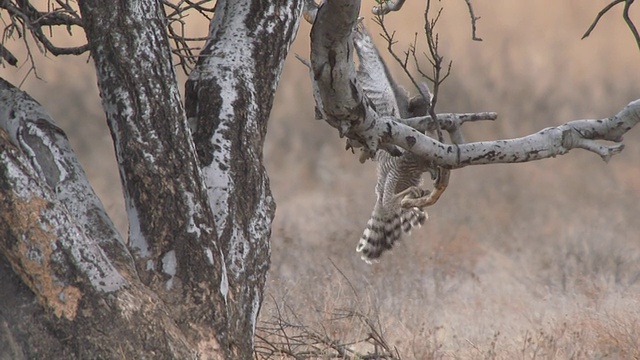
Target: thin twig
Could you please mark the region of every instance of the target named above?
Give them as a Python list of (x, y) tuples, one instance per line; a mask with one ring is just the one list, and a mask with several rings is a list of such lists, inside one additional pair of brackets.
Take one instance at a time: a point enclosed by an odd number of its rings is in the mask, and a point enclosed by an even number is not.
[(602, 16), (606, 13), (612, 8), (616, 5), (620, 3), (627, 1), (625, 0), (614, 0), (609, 4), (602, 9), (598, 14), (595, 19), (590, 26), (581, 39), (584, 39), (590, 35), (593, 30), (596, 26)]
[(335, 264), (331, 258), (328, 258), (328, 259), (333, 266), (347, 282), (357, 300), (359, 301), (358, 293), (357, 292), (355, 288), (349, 279), (339, 267)]
[(475, 16), (471, 1), (472, 0), (465, 0), (466, 3), (468, 8), (471, 20), (472, 32), (472, 40), (477, 41), (483, 41), (482, 38), (477, 37), (476, 32), (477, 28), (476, 26), (476, 22), (481, 18)]

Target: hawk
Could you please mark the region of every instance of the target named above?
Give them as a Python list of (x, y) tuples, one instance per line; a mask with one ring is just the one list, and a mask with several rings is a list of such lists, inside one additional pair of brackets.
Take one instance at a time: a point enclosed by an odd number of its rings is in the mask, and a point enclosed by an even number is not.
[[(361, 255), (362, 259), (369, 263), (374, 259), (379, 258), (384, 251), (391, 249), (394, 244), (413, 229), (422, 225), (429, 216), (421, 207), (402, 207), (402, 200), (406, 198), (421, 198), (429, 195), (429, 191), (418, 188), (422, 180), (422, 174), (428, 171), (434, 174), (434, 165), (400, 148), (392, 148), (394, 155), (385, 150), (378, 150), (375, 155), (377, 166), (376, 202), (370, 218), (356, 249)], [(409, 101), (406, 92), (394, 83), (384, 63), (364, 26), (360, 23), (353, 33), (353, 41), (359, 60), (357, 75), (358, 82), (379, 116), (406, 117), (425, 114), (428, 104), (424, 101)]]

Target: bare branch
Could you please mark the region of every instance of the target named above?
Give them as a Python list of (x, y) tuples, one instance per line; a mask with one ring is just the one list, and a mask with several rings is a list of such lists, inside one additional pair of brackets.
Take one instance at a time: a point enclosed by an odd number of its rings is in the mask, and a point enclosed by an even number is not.
[(635, 0), (627, 0), (623, 11), (623, 17), (625, 21), (630, 29), (639, 48), (640, 50), (640, 35), (634, 24), (630, 18), (629, 14), (629, 10), (631, 5), (634, 1)]
[(600, 18), (615, 6), (623, 2), (625, 2), (625, 0), (614, 0), (606, 6), (601, 10), (600, 11), (587, 30), (582, 36), (582, 40), (583, 39), (589, 36), (600, 20)]
[(118, 259), (118, 263), (130, 273), (134, 268), (133, 262), (123, 240), (91, 186), (63, 131), (56, 126), (53, 120), (36, 101), (4, 80), (0, 79), (0, 127), (6, 130), (12, 142), (27, 154), (32, 165), (38, 174), (55, 193), (57, 200), (67, 208), (81, 230), (107, 253), (111, 259)]
[(596, 26), (602, 16), (605, 14), (612, 8), (616, 5), (620, 3), (627, 1), (625, 0), (614, 0), (609, 4), (602, 9), (598, 14), (595, 19), (585, 33), (581, 39), (584, 39), (590, 35), (593, 30)]
[(415, 129), (402, 123), (397, 117), (380, 117), (365, 99), (357, 79), (352, 57), (350, 34), (357, 20), (357, 6), (348, 1), (333, 0), (322, 7), (312, 29), (311, 62), (320, 104), (328, 122), (340, 130), (340, 134), (358, 142), (371, 151), (390, 145), (399, 146), (428, 161), (449, 169), (481, 164), (526, 162), (564, 154), (575, 147), (595, 152), (605, 160), (621, 151), (621, 145), (598, 145), (597, 140), (620, 142), (623, 135), (640, 121), (640, 100), (631, 103), (618, 114), (608, 119), (575, 121), (553, 128), (549, 128), (525, 137), (514, 139), (450, 145), (434, 140)]
[(184, 15), (187, 11), (194, 10), (196, 11), (209, 20), (211, 20), (213, 14), (215, 10), (215, 6), (210, 8), (202, 6), (205, 4), (213, 2), (210, 0), (202, 0), (194, 2), (187, 0), (182, 0), (177, 4), (167, 0), (162, 0), (163, 5), (167, 6), (173, 10), (173, 12), (167, 14), (167, 18), (171, 19), (184, 17)]
[[(60, 55), (79, 55), (89, 51), (89, 44), (69, 47), (57, 46), (52, 40), (52, 28), (57, 27), (64, 27), (70, 35), (73, 28), (83, 28), (84, 24), (79, 12), (71, 0), (49, 0), (47, 9), (41, 11), (27, 0), (1, 0), (0, 5), (0, 10), (6, 11), (8, 21), (5, 25), (0, 44), (0, 57), (4, 59), (11, 64), (9, 53), (2, 51), (4, 42), (16, 36), (23, 39), (27, 51), (27, 55), (33, 71), (37, 74), (31, 50), (26, 38), (27, 33), (31, 34), (39, 51), (45, 54)], [(189, 37), (186, 32), (184, 18), (193, 12), (210, 20), (215, 10), (214, 5), (208, 6), (214, 0), (161, 0), (167, 11), (167, 34), (173, 45), (172, 53), (178, 58), (177, 64), (187, 73), (191, 71), (197, 58), (197, 53), (206, 39), (198, 37)]]
[(189, 74), (193, 69), (198, 58), (198, 54), (208, 37), (189, 37), (187, 34), (185, 19), (194, 12), (210, 21), (215, 11), (215, 6), (206, 8), (206, 4), (212, 3), (212, 0), (201, 0), (197, 1), (183, 0), (178, 1), (162, 0), (162, 4), (168, 9), (166, 17), (167, 19), (167, 31), (169, 39), (172, 43), (172, 53), (179, 59), (175, 65), (181, 67), (185, 74)]
[(1, 58), (8, 63), (13, 66), (17, 66), (17, 59), (4, 45), (0, 44), (0, 58)]
[(88, 45), (83, 45), (75, 47), (60, 47), (53, 44), (47, 35), (43, 31), (44, 27), (65, 26), (70, 34), (73, 26), (82, 27), (82, 20), (79, 14), (68, 2), (56, 1), (59, 7), (55, 7), (47, 11), (40, 11), (33, 6), (29, 1), (9, 0), (5, 0), (0, 3), (0, 9), (4, 9), (8, 14), (11, 22), (5, 26), (3, 34), (3, 42), (12, 35), (12, 28), (21, 28), (23, 33), (27, 31), (32, 34), (38, 46), (42, 45), (44, 53), (45, 50), (56, 56), (61, 55), (78, 55), (88, 51)]
[[(37, 297), (43, 307), (58, 317), (73, 320), (76, 316), (84, 290), (90, 287), (92, 292), (113, 293), (127, 286), (127, 282), (118, 272), (102, 250), (81, 231), (65, 207), (59, 202), (51, 188), (38, 176), (25, 155), (10, 139), (6, 131), (0, 127), (0, 208), (0, 228), (3, 234), (0, 240), (0, 251), (16, 272)], [(75, 275), (66, 269), (70, 268), (79, 270)]]
[(470, 19), (471, 17), (472, 33), (472, 40), (477, 41), (483, 41), (482, 38), (477, 37), (476, 32), (477, 28), (476, 26), (476, 22), (481, 18), (474, 15), (474, 11), (472, 5), (472, 0), (465, 0), (466, 3), (469, 11)]
[[(255, 356), (259, 359), (270, 359), (284, 355), (290, 358), (297, 359), (322, 358), (329, 359), (401, 359), (397, 350), (386, 338), (378, 316), (368, 314), (358, 308), (335, 309), (327, 313), (328, 319), (315, 324), (305, 324), (297, 312), (288, 305), (282, 306), (273, 299), (275, 313), (269, 320), (263, 321), (256, 326), (256, 335)], [(367, 336), (352, 335), (348, 338), (336, 336), (334, 331), (328, 330), (343, 323), (350, 327), (360, 327)], [(354, 350), (356, 347), (374, 348), (364, 353)]]
[(418, 131), (398, 122), (393, 118), (380, 119), (376, 125), (380, 135), (391, 139), (391, 143), (409, 150), (415, 154), (432, 161), (441, 166), (453, 169), (471, 165), (502, 163), (514, 163), (538, 160), (565, 154), (575, 148), (580, 148), (597, 153), (606, 161), (623, 149), (622, 144), (610, 145), (601, 144), (595, 140), (621, 142), (623, 134), (635, 126), (640, 120), (640, 100), (636, 100), (628, 105), (616, 115), (610, 118), (593, 120), (575, 120), (559, 126), (544, 129), (536, 133), (524, 137), (505, 140), (488, 141), (455, 145), (447, 145), (440, 143), (429, 137), (423, 135)]
[(594, 29), (601, 18), (603, 16), (616, 5), (620, 3), (625, 3), (623, 11), (623, 18), (633, 35), (636, 43), (640, 50), (640, 34), (634, 24), (629, 15), (629, 10), (631, 6), (635, 0), (614, 0), (602, 9), (598, 14), (581, 39), (584, 39), (589, 36)]

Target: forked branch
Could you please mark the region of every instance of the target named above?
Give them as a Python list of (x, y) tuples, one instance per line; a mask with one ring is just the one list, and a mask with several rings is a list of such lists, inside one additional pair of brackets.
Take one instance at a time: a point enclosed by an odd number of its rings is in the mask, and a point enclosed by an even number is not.
[(640, 34), (634, 24), (629, 15), (629, 11), (631, 6), (635, 0), (614, 0), (602, 9), (598, 14), (595, 19), (585, 33), (582, 38), (583, 40), (590, 35), (603, 15), (613, 8), (616, 4), (624, 3), (623, 14), (623, 18), (633, 35), (637, 45), (640, 50)]
[(364, 97), (356, 75), (350, 34), (356, 23), (361, 3), (344, 0), (332, 0), (319, 9), (311, 34), (311, 64), (320, 105), (328, 123), (340, 130), (340, 134), (361, 144), (371, 152), (389, 145), (399, 146), (439, 166), (451, 169), (480, 164), (525, 162), (562, 155), (577, 147), (598, 153), (605, 161), (622, 150), (622, 144), (607, 145), (596, 140), (620, 142), (624, 133), (634, 127), (640, 120), (640, 100), (632, 102), (616, 115), (606, 119), (573, 121), (554, 128), (549, 128), (522, 138), (459, 144), (444, 144), (405, 124), (398, 117), (380, 117)]
[(86, 44), (74, 47), (61, 47), (53, 44), (49, 36), (45, 34), (46, 30), (56, 26), (63, 26), (70, 34), (75, 27), (82, 27), (82, 20), (78, 11), (71, 5), (69, 0), (48, 1), (49, 9), (46, 11), (40, 11), (28, 1), (20, 0), (5, 0), (0, 2), (0, 9), (6, 11), (8, 15), (9, 22), (5, 24), (2, 37), (2, 43), (16, 35), (20, 37), (25, 37), (27, 33), (31, 33), (39, 46), (44, 50), (54, 55), (78, 55), (88, 51), (88, 45)]
[[(47, 0), (47, 6), (45, 10), (40, 9), (29, 0), (0, 0), (0, 19), (6, 19), (0, 40), (0, 64), (5, 61), (11, 65), (16, 65), (18, 60), (4, 45), (8, 40), (21, 39), (24, 43), (31, 68), (30, 72), (36, 69), (34, 58), (32, 52), (33, 43), (28, 40), (28, 34), (32, 37), (38, 50), (44, 54), (63, 55), (79, 55), (88, 51), (89, 47), (87, 43), (77, 46), (58, 46), (53, 41), (53, 28), (58, 27), (63, 28), (72, 36), (73, 31), (84, 27), (83, 20), (74, 0)], [(167, 23), (167, 34), (173, 46), (172, 51), (178, 60), (177, 65), (182, 67), (185, 73), (189, 73), (195, 64), (198, 53), (207, 37), (191, 37), (187, 35), (185, 18), (192, 14), (197, 14), (211, 21), (215, 8), (213, 0), (161, 0), (165, 8)]]

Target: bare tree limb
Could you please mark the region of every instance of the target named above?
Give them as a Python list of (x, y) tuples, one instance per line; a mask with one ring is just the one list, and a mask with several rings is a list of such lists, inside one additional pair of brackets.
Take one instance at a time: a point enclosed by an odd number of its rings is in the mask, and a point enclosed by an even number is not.
[(616, 5), (620, 3), (627, 1), (625, 0), (614, 0), (602, 9), (598, 14), (595, 19), (585, 33), (581, 39), (584, 39), (590, 35), (591, 33), (595, 28), (601, 17), (605, 14), (612, 8)]
[[(16, 145), (12, 143), (3, 127), (0, 131), (0, 162), (3, 170), (0, 174), (0, 227), (3, 231), (1, 250), (24, 281), (40, 298), (41, 303), (61, 317), (71, 320), (77, 315), (76, 311), (81, 297), (81, 290), (74, 284), (78, 282), (67, 268), (78, 268), (85, 278), (81, 281), (91, 285), (96, 292), (116, 292), (126, 285), (126, 281), (118, 272), (102, 250), (79, 229), (73, 218), (42, 179), (37, 175), (28, 159)], [(46, 272), (49, 267), (60, 269), (53, 274)], [(34, 267), (43, 267), (35, 272)]]
[(201, 0), (197, 1), (183, 0), (176, 1), (162, 0), (162, 4), (168, 9), (166, 17), (167, 21), (167, 30), (169, 39), (173, 43), (172, 52), (178, 59), (176, 66), (181, 67), (186, 74), (189, 74), (193, 69), (198, 58), (198, 54), (208, 37), (188, 37), (186, 27), (186, 20), (189, 15), (195, 13), (211, 21), (215, 11), (215, 6), (210, 7), (204, 6), (213, 2), (210, 0)]
[(524, 137), (512, 139), (450, 145), (442, 144), (405, 125), (399, 123), (394, 118), (380, 119), (380, 124), (374, 125), (382, 135), (390, 139), (391, 143), (409, 150), (416, 154), (447, 168), (458, 168), (470, 165), (501, 163), (514, 163), (538, 160), (565, 154), (571, 149), (580, 148), (597, 153), (606, 161), (623, 149), (623, 144), (609, 145), (601, 144), (595, 140), (620, 142), (624, 133), (634, 127), (640, 120), (640, 99), (629, 104), (615, 116), (606, 119), (588, 120), (575, 120), (559, 126), (544, 129), (536, 133)]
[[(9, 20), (5, 25), (0, 44), (0, 56), (13, 66), (17, 61), (11, 59), (12, 55), (6, 52), (2, 43), (16, 35), (24, 40), (31, 66), (34, 72), (36, 66), (31, 53), (31, 48), (26, 41), (26, 34), (31, 34), (40, 52), (55, 55), (81, 55), (90, 49), (88, 44), (66, 47), (55, 45), (52, 39), (52, 28), (57, 27), (64, 27), (70, 35), (75, 28), (84, 29), (84, 22), (73, 0), (48, 0), (46, 10), (40, 10), (29, 0), (1, 0), (0, 5), (0, 11), (5, 11)], [(194, 37), (189, 37), (185, 29), (185, 18), (191, 14), (195, 13), (210, 20), (216, 7), (207, 5), (214, 2), (213, 0), (161, 0), (166, 9), (167, 29), (168, 36), (173, 44), (172, 53), (180, 60), (176, 63), (187, 73), (191, 71), (197, 58), (196, 54), (200, 49), (206, 38)]]
[(629, 14), (629, 10), (631, 5), (634, 1), (635, 0), (627, 0), (624, 7), (623, 13), (623, 17), (625, 21), (630, 29), (633, 35), (637, 45), (640, 50), (640, 35), (634, 24), (630, 18)]
[(0, 78), (0, 127), (6, 130), (12, 142), (28, 155), (30, 162), (40, 178), (44, 179), (49, 187), (55, 190), (55, 196), (68, 210), (81, 230), (108, 254), (110, 258), (116, 260), (116, 266), (130, 272), (135, 272), (135, 266), (122, 238), (91, 186), (63, 131), (56, 126), (53, 120), (36, 101), (28, 95)]
[(614, 0), (602, 9), (598, 14), (581, 39), (584, 39), (589, 36), (594, 29), (601, 18), (603, 16), (616, 5), (620, 3), (625, 3), (623, 11), (623, 18), (633, 35), (637, 45), (640, 50), (640, 34), (634, 24), (629, 15), (629, 10), (631, 6), (635, 0)]
[(364, 99), (362, 91), (358, 83), (352, 56), (350, 34), (357, 20), (359, 1), (335, 0), (327, 3), (320, 9), (311, 32), (311, 63), (321, 103), (328, 122), (339, 130), (340, 134), (360, 143), (373, 152), (385, 144), (396, 145), (440, 166), (451, 169), (478, 164), (523, 162), (537, 160), (564, 154), (575, 147), (598, 153), (605, 161), (622, 150), (622, 145), (601, 145), (595, 140), (621, 141), (622, 135), (640, 121), (640, 100), (632, 102), (619, 113), (611, 118), (596, 120), (578, 120), (553, 128), (549, 128), (522, 138), (450, 145), (441, 143), (402, 123), (400, 119), (393, 117), (379, 117), (376, 112)]

